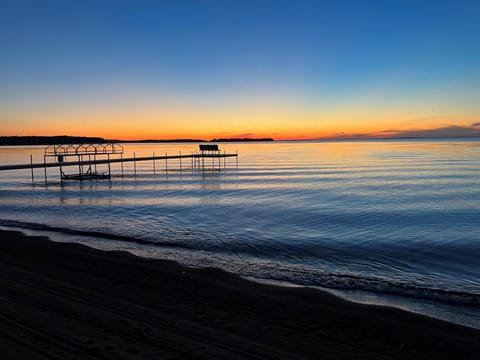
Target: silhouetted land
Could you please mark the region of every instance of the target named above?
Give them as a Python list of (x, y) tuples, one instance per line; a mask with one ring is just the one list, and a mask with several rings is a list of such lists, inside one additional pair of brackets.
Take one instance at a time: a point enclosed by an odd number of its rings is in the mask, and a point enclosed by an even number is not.
[(196, 143), (201, 142), (206, 142), (205, 140), (199, 139), (143, 139), (141, 140), (114, 140), (115, 142), (128, 143), (192, 143), (192, 142)]
[(82, 137), (61, 135), (63, 136), (0, 136), (0, 146), (33, 145), (44, 145), (67, 144), (77, 144), (100, 143), (181, 143), (189, 143), (193, 142), (197, 143), (204, 142), (234, 142), (257, 141), (275, 141), (271, 138), (262, 138), (258, 139), (248, 138), (225, 138), (209, 140), (197, 139), (153, 139), (131, 140), (107, 139), (100, 137)]
[(14, 231), (0, 231), (0, 348), (3, 359), (290, 359), (477, 359), (480, 352), (480, 331), (454, 325), (394, 309), (354, 304), (313, 289), (277, 287), (250, 282), (232, 274), (211, 268), (201, 269), (186, 268), (174, 262), (139, 258), (127, 253), (100, 251), (77, 244), (55, 243), (43, 237), (28, 237)]
[[(214, 142), (265, 142), (276, 141), (272, 138), (221, 138), (209, 140), (199, 139), (150, 139), (132, 140), (110, 139), (105, 139), (101, 137), (88, 137), (66, 136), (0, 136), (0, 146), (27, 145), (42, 145), (65, 144), (107, 143), (191, 143)], [(313, 139), (311, 140), (326, 141), (371, 141), (406, 140), (425, 140), (440, 139), (444, 140), (453, 139), (463, 140), (476, 139), (480, 137), (471, 136), (467, 137), (378, 137), (326, 138)]]
[(274, 139), (272, 138), (221, 138), (217, 139), (212, 139), (211, 142), (257, 142), (270, 141), (274, 141)]
[(66, 144), (76, 144), (95, 143), (99, 143), (110, 142), (110, 140), (106, 140), (100, 137), (87, 137), (69, 136), (64, 135), (60, 136), (0, 136), (0, 145), (43, 145)]

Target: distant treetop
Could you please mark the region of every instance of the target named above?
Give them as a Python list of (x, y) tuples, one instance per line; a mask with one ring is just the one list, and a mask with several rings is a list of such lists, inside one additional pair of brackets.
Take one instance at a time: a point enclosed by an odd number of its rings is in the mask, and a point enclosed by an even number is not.
[(83, 137), (62, 135), (60, 136), (0, 136), (0, 145), (43, 145), (66, 144), (75, 144), (92, 143), (96, 143), (111, 142), (110, 140), (106, 140), (100, 137)]

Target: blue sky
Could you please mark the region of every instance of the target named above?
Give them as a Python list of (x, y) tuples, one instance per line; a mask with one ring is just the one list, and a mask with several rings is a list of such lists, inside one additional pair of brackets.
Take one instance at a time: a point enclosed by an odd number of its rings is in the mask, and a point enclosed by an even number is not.
[[(269, 108), (275, 117), (275, 107), (287, 107), (290, 117), (306, 117), (304, 126), (310, 130), (317, 120), (318, 133), (322, 133), (322, 119), (338, 117), (347, 118), (351, 112), (338, 114), (338, 109), (347, 107), (364, 115), (361, 119), (352, 119), (352, 125), (366, 120), (370, 111), (378, 117), (376, 129), (381, 130), (380, 118), (392, 112), (398, 124), (386, 121), (384, 129), (403, 128), (408, 121), (438, 117), (438, 127), (478, 122), (480, 111), (480, 37), (480, 1), (474, 1), (191, 1), (15, 1), (0, 1), (0, 107), (1, 133), (23, 133), (34, 125), (35, 114), (42, 113), (38, 121), (56, 120), (67, 107), (71, 112), (101, 108), (107, 118), (111, 118), (115, 108), (131, 104), (139, 118), (141, 106), (152, 107), (157, 100), (164, 108), (166, 102), (204, 111), (208, 109), (227, 109), (226, 116), (234, 119), (235, 110)], [(421, 120), (415, 129), (435, 126), (430, 122), (423, 126)], [(413, 110), (402, 118), (399, 114), (410, 106)], [(240, 120), (231, 125), (237, 130)], [(79, 121), (79, 115), (68, 121)]]

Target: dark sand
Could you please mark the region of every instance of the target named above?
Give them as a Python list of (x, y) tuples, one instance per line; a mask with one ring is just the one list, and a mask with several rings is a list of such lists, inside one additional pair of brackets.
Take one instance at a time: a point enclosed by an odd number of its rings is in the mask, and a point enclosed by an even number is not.
[(478, 359), (480, 355), (480, 331), (469, 329), (394, 309), (366, 306), (347, 302), (313, 289), (275, 287), (250, 282), (216, 269), (189, 269), (172, 262), (139, 258), (126, 253), (100, 251), (77, 244), (55, 243), (43, 237), (28, 237), (14, 231), (1, 231), (0, 237), (0, 355), (2, 359), (222, 359)]

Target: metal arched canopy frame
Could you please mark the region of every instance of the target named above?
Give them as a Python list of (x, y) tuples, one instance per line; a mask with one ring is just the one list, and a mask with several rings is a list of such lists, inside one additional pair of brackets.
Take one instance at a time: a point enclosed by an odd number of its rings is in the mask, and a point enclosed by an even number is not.
[(101, 143), (99, 144), (62, 144), (50, 145), (45, 148), (44, 153), (45, 156), (68, 156), (91, 155), (100, 155), (121, 154), (125, 153), (122, 145), (115, 143)]

